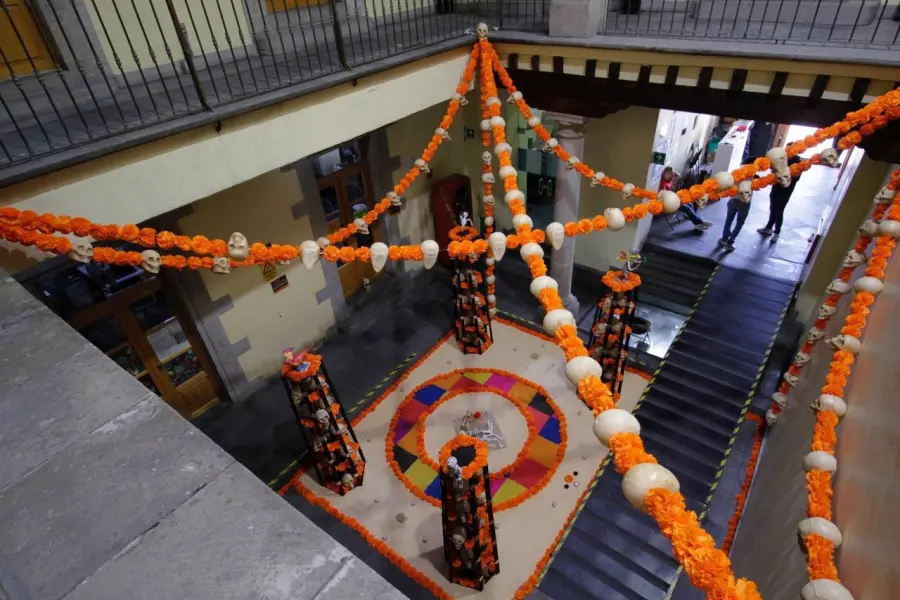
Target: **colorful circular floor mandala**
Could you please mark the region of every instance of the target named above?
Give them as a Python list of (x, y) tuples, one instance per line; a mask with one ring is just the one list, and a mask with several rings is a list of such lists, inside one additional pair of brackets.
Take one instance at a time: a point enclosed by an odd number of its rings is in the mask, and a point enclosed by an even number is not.
[(462, 394), (481, 392), (493, 393), (513, 403), (525, 419), (529, 434), (514, 462), (504, 466), (489, 464), (492, 471), (490, 477), (494, 511), (499, 511), (518, 505), (539, 492), (548, 484), (564, 457), (567, 439), (565, 417), (543, 388), (510, 372), (492, 369), (468, 368), (439, 375), (420, 385), (403, 399), (392, 419), (386, 442), (386, 457), (396, 475), (413, 494), (435, 506), (440, 506), (440, 487), (437, 462), (425, 451), (425, 424), (428, 416), (442, 404)]

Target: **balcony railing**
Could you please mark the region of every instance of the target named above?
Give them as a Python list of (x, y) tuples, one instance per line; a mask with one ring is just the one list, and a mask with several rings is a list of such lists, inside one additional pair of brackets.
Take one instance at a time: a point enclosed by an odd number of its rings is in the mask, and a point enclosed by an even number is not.
[[(27, 177), (125, 144), (124, 140), (166, 135), (162, 130), (177, 122), (181, 127), (227, 110), (248, 110), (281, 90), (283, 98), (297, 92), (297, 84), (358, 69), (413, 50), (465, 43), (468, 32), (482, 19), (507, 31), (547, 32), (551, 0), (0, 0), (0, 182), (7, 183)], [(897, 47), (898, 23), (894, 22), (895, 6), (871, 0), (643, 0), (637, 13), (637, 0), (611, 0), (599, 33), (606, 36), (652, 36), (713, 38), (890, 49)]]

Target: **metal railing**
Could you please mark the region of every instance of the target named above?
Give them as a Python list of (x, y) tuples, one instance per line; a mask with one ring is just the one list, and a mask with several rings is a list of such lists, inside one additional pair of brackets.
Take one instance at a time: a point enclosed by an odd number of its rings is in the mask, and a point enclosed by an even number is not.
[(900, 4), (895, 0), (611, 0), (602, 32), (608, 35), (635, 35), (655, 37), (717, 39), (784, 44), (890, 49), (897, 47), (900, 30)]
[[(482, 19), (505, 30), (547, 33), (551, 0), (0, 0), (0, 181), (13, 181), (34, 173), (38, 159), (81, 147), (101, 148), (90, 143), (136, 131), (160, 136), (171, 121), (185, 122), (229, 110), (248, 110), (266, 100), (242, 102), (325, 76), (342, 73), (413, 50), (462, 39)], [(601, 30), (609, 35), (715, 38), (893, 48), (897, 46), (898, 23), (892, 21), (896, 8), (875, 0), (611, 0)]]

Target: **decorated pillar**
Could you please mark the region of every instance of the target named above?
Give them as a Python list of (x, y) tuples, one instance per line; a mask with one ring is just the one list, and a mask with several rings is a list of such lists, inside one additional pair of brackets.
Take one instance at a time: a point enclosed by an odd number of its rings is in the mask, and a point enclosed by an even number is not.
[(286, 349), (281, 374), (289, 400), (312, 458), (320, 483), (338, 494), (343, 495), (362, 484), (365, 467), (365, 457), (346, 414), (329, 379), (320, 355)]
[(448, 248), (448, 253), (451, 259), (452, 282), (454, 293), (455, 323), (455, 335), (458, 346), (462, 352), (469, 354), (481, 354), (492, 345), (491, 311), (488, 299), (490, 295), (487, 272), (487, 242), (481, 239), (476, 239), (477, 232), (472, 226), (459, 226), (450, 231), (451, 242)]
[[(579, 209), (581, 182), (582, 176), (574, 169), (558, 168), (554, 198), (554, 221), (560, 223), (577, 222), (579, 218)], [(579, 303), (572, 293), (571, 288), (575, 257), (575, 237), (566, 237), (561, 248), (552, 252), (550, 276), (558, 282), (558, 292), (567, 310), (577, 315)], [(545, 118), (559, 123), (553, 135), (565, 149), (574, 156), (583, 156), (585, 127), (588, 118), (568, 114), (545, 112)]]
[(487, 461), (488, 447), (485, 441), (461, 433), (442, 446), (439, 457), (441, 469), (440, 477), (444, 554), (449, 568), (449, 580), (453, 583), (481, 591), (489, 579), (499, 572), (499, 563)]
[(601, 379), (609, 388), (613, 395), (614, 401), (618, 401), (620, 395), (627, 363), (628, 340), (632, 329), (632, 323), (637, 301), (637, 288), (640, 284), (640, 277), (632, 271), (643, 262), (637, 253), (623, 252), (619, 257), (626, 262), (622, 270), (610, 270), (602, 278), (604, 290), (596, 309), (589, 344), (589, 353), (602, 367)]

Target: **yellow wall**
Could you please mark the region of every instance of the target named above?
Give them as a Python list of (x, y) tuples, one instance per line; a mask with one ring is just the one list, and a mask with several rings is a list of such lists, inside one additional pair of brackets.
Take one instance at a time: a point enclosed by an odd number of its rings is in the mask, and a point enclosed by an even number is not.
[[(156, 65), (170, 65), (165, 43), (176, 61), (184, 58), (175, 27), (164, 0), (142, 0), (132, 3), (119, 0), (96, 0), (86, 3), (90, 19), (112, 72), (118, 75), (120, 71), (115, 61), (116, 54), (125, 73), (139, 69), (132, 53), (137, 55), (142, 69), (152, 68), (155, 64), (149, 50), (154, 52)], [(239, 32), (243, 32), (245, 43), (252, 43), (252, 34), (246, 22), (242, 2), (235, 0), (234, 8), (226, 1), (221, 4), (221, 13), (214, 2), (199, 0), (174, 0), (174, 5), (179, 21), (186, 26), (190, 47), (193, 55), (214, 54), (216, 49), (212, 40), (214, 35), (224, 62), (233, 61), (229, 47), (239, 48), (241, 44)]]
[[(601, 119), (589, 119), (585, 139), (584, 161), (594, 169), (615, 177), (621, 181), (639, 186), (645, 186), (652, 146), (658, 118), (658, 110), (640, 107), (630, 107)], [(637, 231), (637, 224), (633, 222), (618, 232), (605, 231), (576, 238), (576, 263), (604, 271), (612, 264), (618, 264), (617, 256), (620, 251), (633, 248)], [(630, 206), (636, 202), (635, 198), (623, 199), (621, 193), (600, 187), (590, 187), (588, 180), (583, 180), (581, 186), (579, 218), (591, 218), (602, 213), (606, 208)]]
[[(318, 305), (315, 293), (326, 285), (321, 262), (310, 272), (297, 260), (290, 266), (278, 266), (279, 273), (287, 275), (289, 286), (277, 294), (273, 293), (271, 286), (263, 280), (261, 270), (256, 267), (237, 269), (226, 275), (200, 271), (200, 275), (212, 302), (228, 294), (234, 306), (219, 318), (231, 343), (246, 337), (250, 342), (250, 350), (238, 357), (244, 374), (249, 381), (273, 374), (280, 368), (282, 348), (301, 346), (317, 341), (334, 322), (334, 315), (329, 300)], [(309, 218), (294, 219), (290, 207), (300, 202), (305, 202), (295, 171), (274, 171), (192, 204), (193, 212), (178, 221), (184, 235), (203, 235), (227, 239), (233, 231), (240, 231), (251, 241), (289, 242), (298, 244), (313, 237)]]

